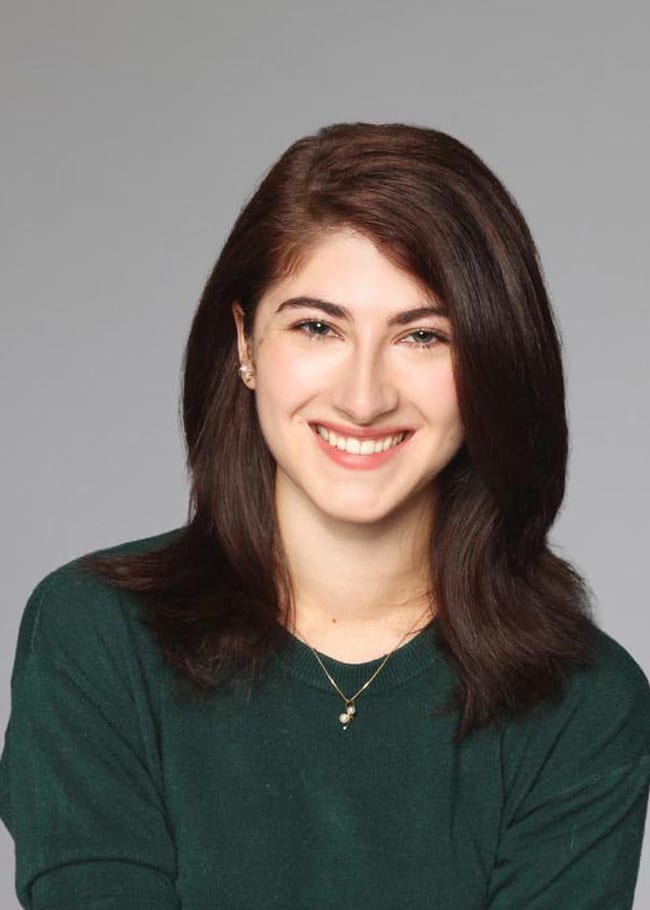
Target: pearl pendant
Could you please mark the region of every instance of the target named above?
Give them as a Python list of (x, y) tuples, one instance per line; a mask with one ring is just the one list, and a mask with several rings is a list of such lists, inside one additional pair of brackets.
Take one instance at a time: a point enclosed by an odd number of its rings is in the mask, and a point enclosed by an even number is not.
[(356, 709), (355, 705), (351, 702), (346, 704), (345, 711), (339, 715), (338, 719), (341, 724), (343, 729), (345, 730), (354, 718), (356, 714)]

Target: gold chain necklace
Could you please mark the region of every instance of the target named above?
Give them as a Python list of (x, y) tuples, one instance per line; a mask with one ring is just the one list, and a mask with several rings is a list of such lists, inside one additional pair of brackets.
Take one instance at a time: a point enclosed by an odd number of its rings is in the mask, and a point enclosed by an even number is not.
[(343, 730), (347, 730), (348, 726), (357, 715), (356, 700), (359, 696), (372, 682), (383, 668), (388, 660), (418, 624), (429, 612), (428, 608), (408, 630), (393, 649), (387, 653), (381, 663), (366, 682), (351, 696), (346, 696), (341, 690), (323, 663), (318, 653), (302, 634), (300, 636), (310, 649), (330, 682), (345, 703), (345, 710), (337, 716)]

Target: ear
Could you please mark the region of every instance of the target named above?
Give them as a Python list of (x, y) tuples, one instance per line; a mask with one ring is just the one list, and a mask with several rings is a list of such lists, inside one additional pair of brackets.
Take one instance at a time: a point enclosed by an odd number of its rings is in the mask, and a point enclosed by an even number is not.
[[(237, 335), (238, 358), (240, 363), (250, 368), (254, 366), (247, 339), (244, 330), (244, 313), (238, 301), (234, 301), (232, 305), (232, 311), (235, 323)], [(249, 381), (254, 386), (254, 378)]]
[(237, 336), (238, 353), (239, 361), (244, 364), (249, 364), (249, 355), (246, 337), (244, 331), (244, 313), (238, 301), (234, 301), (232, 305), (233, 316), (235, 321)]

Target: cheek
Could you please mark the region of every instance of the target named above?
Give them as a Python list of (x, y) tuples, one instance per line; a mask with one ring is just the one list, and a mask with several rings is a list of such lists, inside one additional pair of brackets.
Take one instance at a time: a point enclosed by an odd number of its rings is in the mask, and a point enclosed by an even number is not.
[(313, 364), (298, 356), (292, 356), (292, 352), (285, 347), (280, 346), (274, 347), (269, 343), (263, 352), (264, 356), (258, 356), (256, 375), (256, 405), (261, 426), (266, 436), (275, 434), (284, 425), (282, 419), (298, 409), (315, 387), (317, 372), (314, 368)]
[(454, 383), (451, 380), (444, 385), (440, 391), (440, 405), (443, 413), (447, 415), (451, 421), (459, 418), (458, 402)]
[(267, 392), (269, 398), (280, 401), (293, 401), (305, 397), (309, 390), (314, 390), (323, 385), (326, 372), (322, 357), (305, 355), (303, 351), (294, 351), (290, 345), (275, 345), (268, 343), (263, 357), (258, 358), (258, 367), (259, 387)]
[(430, 417), (433, 424), (437, 424), (443, 431), (450, 447), (457, 449), (464, 439), (464, 430), (458, 406), (458, 400), (454, 381), (451, 372), (447, 375), (439, 376), (433, 386), (433, 390), (429, 398), (429, 404), (426, 412)]
[(422, 410), (431, 420), (455, 422), (459, 418), (457, 394), (452, 372), (450, 367), (441, 364), (441, 368), (428, 377), (427, 382), (419, 384), (418, 399)]

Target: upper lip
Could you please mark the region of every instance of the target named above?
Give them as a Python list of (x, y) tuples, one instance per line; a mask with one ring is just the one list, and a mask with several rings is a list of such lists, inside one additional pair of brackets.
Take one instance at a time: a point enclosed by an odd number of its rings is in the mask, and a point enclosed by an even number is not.
[(348, 427), (328, 422), (320, 421), (312, 421), (311, 425), (315, 427), (320, 426), (332, 431), (338, 435), (345, 437), (353, 437), (365, 439), (378, 439), (397, 435), (404, 432), (409, 432), (408, 428), (402, 427), (365, 428), (353, 427)]

